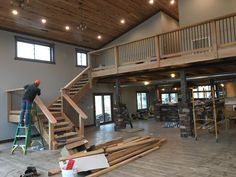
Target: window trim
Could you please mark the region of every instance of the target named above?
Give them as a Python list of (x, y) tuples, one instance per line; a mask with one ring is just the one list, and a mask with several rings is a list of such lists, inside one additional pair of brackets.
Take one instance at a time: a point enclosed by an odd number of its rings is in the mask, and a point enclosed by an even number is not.
[[(15, 36), (15, 60), (20, 60), (32, 62), (43, 63), (51, 64), (55, 64), (55, 45), (54, 43), (44, 42), (46, 41), (41, 41), (33, 39), (21, 37), (19, 36)], [(37, 45), (45, 46), (50, 48), (50, 61), (34, 59), (30, 58), (26, 58), (18, 57), (17, 54), (17, 42), (22, 42), (30, 44)]]
[[(139, 111), (148, 110), (149, 108), (149, 92), (147, 91), (137, 91), (136, 94), (136, 103), (137, 111)], [(146, 93), (147, 106), (148, 107), (143, 109), (142, 107), (142, 109), (138, 109), (138, 105), (137, 94), (140, 93)]]
[[(76, 48), (75, 50), (76, 54), (76, 66), (79, 67), (84, 67), (84, 68), (88, 67), (88, 53), (87, 55), (88, 51)], [(77, 53), (82, 53), (86, 54), (86, 65), (78, 65), (78, 64), (77, 60), (78, 62)]]

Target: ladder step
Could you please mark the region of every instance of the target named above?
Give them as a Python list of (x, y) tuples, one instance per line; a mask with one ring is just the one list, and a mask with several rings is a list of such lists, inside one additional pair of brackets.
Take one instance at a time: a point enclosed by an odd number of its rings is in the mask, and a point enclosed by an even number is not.
[(70, 133), (65, 133), (61, 135), (55, 135), (55, 139), (65, 138), (68, 137), (78, 135), (78, 133), (76, 132), (68, 132)]
[(26, 138), (28, 136), (24, 135), (16, 135), (16, 137), (22, 137)]

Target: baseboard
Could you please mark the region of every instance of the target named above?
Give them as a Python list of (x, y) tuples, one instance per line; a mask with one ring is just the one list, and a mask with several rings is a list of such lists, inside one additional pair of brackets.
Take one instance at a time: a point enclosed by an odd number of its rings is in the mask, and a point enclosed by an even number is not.
[[(14, 138), (11, 139), (1, 140), (0, 139), (0, 144), (9, 143), (9, 142), (13, 142)], [(41, 134), (36, 134), (31, 136), (32, 138), (37, 137), (41, 136), (39, 135)], [(24, 138), (19, 138), (22, 139)]]

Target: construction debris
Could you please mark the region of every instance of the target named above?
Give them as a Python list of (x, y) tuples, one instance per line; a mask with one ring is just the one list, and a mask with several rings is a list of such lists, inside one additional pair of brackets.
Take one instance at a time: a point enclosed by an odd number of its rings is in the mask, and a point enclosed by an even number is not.
[[(166, 141), (166, 139), (148, 136), (142, 137), (134, 137), (126, 139), (121, 138), (117, 138), (107, 142), (89, 147), (86, 152), (79, 152), (62, 157), (59, 158), (61, 170), (63, 165), (66, 166), (69, 160), (72, 159), (76, 161), (73, 167), (74, 171), (79, 172), (83, 171), (90, 170), (91, 174), (86, 177), (96, 177), (106, 173), (125, 164), (138, 158), (142, 157), (147, 154), (159, 149), (162, 144)], [(81, 160), (85, 161), (81, 164)], [(88, 162), (86, 167), (85, 162)]]

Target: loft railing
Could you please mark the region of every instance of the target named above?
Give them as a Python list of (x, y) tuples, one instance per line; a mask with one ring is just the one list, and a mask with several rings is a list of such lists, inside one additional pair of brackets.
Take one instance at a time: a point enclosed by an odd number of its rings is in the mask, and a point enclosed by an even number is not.
[[(196, 61), (204, 60), (208, 57), (212, 59), (231, 56), (236, 56), (236, 52), (228, 51), (225, 53), (220, 50), (228, 46), (236, 45), (236, 14), (233, 14), (197, 24), (182, 28), (169, 32), (143, 39), (127, 43), (90, 52), (89, 51), (90, 66), (92, 69), (92, 76), (99, 76), (124, 72), (129, 72), (133, 70), (138, 70), (137, 67), (131, 67), (130, 70), (122, 68), (129, 66), (133, 66), (139, 64), (149, 64), (148, 67), (155, 68), (177, 64), (179, 60), (183, 59), (185, 63), (190, 63), (195, 61), (195, 57), (203, 57)], [(94, 75), (94, 73), (98, 72), (103, 70), (103, 74)], [(138, 66), (140, 70), (148, 68)], [(173, 59), (169, 63), (165, 61), (169, 59)]]
[[(23, 94), (24, 94), (24, 90), (23, 88), (20, 88), (16, 89), (8, 90), (6, 91), (7, 95), (7, 113), (8, 121), (11, 122), (19, 122), (19, 118), (21, 102)], [(37, 95), (34, 101), (34, 102), (42, 114), (47, 118), (48, 122), (48, 126), (49, 128), (48, 133), (42, 132), (44, 134), (42, 135), (49, 145), (49, 149), (52, 149), (53, 147), (52, 143), (54, 139), (54, 127), (57, 122), (57, 121), (55, 118), (47, 108), (41, 99), (40, 99)]]

